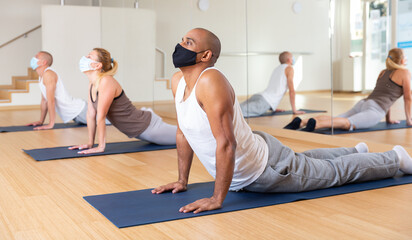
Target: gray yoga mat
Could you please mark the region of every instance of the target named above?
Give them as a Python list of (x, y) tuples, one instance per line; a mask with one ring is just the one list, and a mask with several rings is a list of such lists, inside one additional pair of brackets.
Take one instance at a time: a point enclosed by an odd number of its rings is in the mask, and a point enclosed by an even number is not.
[[(402, 129), (411, 128), (412, 126), (410, 126), (406, 125), (406, 121), (402, 120), (399, 124), (388, 124), (385, 122), (381, 122), (374, 126), (366, 129), (355, 129), (352, 131), (345, 130), (339, 129), (334, 129), (333, 134), (341, 134), (358, 133), (363, 132), (378, 131), (387, 130)], [(329, 128), (325, 129), (320, 129), (313, 131), (316, 133), (331, 135), (333, 131)]]
[(215, 182), (197, 183), (188, 185), (188, 191), (174, 194), (169, 192), (161, 194), (152, 194), (151, 189), (82, 197), (89, 203), (115, 225), (119, 228), (148, 224), (202, 216), (242, 210), (292, 202), (302, 200), (313, 199), (368, 190), (386, 187), (412, 183), (412, 175), (407, 175), (400, 177), (359, 183), (349, 184), (337, 187), (297, 193), (264, 193), (242, 192), (230, 192), (228, 193), (221, 209), (193, 214), (195, 213), (179, 213), (179, 208), (199, 199), (210, 197), (213, 192)]
[(176, 148), (176, 145), (159, 145), (151, 143), (144, 141), (131, 141), (129, 142), (123, 142), (107, 143), (106, 146), (105, 151), (101, 153), (83, 154), (78, 154), (78, 150), (69, 150), (67, 146), (51, 148), (46, 148), (26, 150), (23, 149), (24, 152), (29, 155), (34, 159), (38, 161), (53, 160), (59, 159), (76, 158), (94, 156), (106, 155), (126, 153), (130, 153), (148, 151), (154, 151), (159, 150), (172, 149)]
[[(4, 127), (0, 127), (0, 133), (5, 132), (12, 132), (29, 131), (33, 131), (35, 127), (39, 127), (37, 126), (8, 126)], [(74, 128), (82, 127), (86, 127), (88, 126), (84, 124), (70, 123), (56, 123), (53, 128), (54, 129)]]
[[(293, 115), (293, 111), (291, 110), (287, 110), (289, 111), (277, 112), (273, 111), (269, 111), (261, 115), (257, 116), (253, 116), (245, 117), (246, 118), (254, 118), (270, 116), (283, 115)], [(303, 109), (299, 109), (299, 111), (305, 111), (305, 114), (316, 113), (323, 113), (328, 111), (323, 110), (319, 110)]]

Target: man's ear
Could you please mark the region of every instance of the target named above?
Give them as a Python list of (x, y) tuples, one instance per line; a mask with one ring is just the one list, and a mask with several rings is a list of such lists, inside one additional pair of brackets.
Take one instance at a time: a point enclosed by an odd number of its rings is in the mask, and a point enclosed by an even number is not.
[(47, 64), (47, 60), (43, 59), (39, 59), (39, 61), (41, 65), (42, 66), (48, 65)]
[(211, 50), (206, 50), (203, 55), (201, 59), (201, 61), (205, 61), (205, 62), (210, 60), (211, 59), (213, 54)]

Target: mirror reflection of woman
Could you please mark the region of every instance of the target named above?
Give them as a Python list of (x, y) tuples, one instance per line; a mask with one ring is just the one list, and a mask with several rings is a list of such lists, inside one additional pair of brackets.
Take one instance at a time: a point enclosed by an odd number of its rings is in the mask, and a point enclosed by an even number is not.
[[(136, 138), (158, 144), (163, 145), (171, 145), (176, 144), (176, 133), (177, 127), (166, 123), (150, 109), (138, 109), (133, 105), (116, 79), (113, 77), (117, 71), (118, 65), (116, 61), (112, 59), (110, 54), (107, 50), (100, 48), (94, 48), (88, 55), (81, 58), (79, 65), (80, 71), (86, 74), (89, 80), (89, 90), (87, 120), (87, 124), (89, 136), (89, 143), (70, 147), (70, 149), (75, 149), (84, 150), (79, 152), (81, 154), (104, 152), (106, 144), (106, 129), (105, 118), (109, 119), (113, 126), (131, 138)], [(93, 147), (97, 130), (98, 146)]]
[(389, 51), (386, 61), (386, 68), (380, 72), (375, 88), (367, 98), (361, 100), (350, 110), (338, 116), (333, 118), (329, 116), (319, 116), (312, 118), (303, 120), (298, 117), (294, 118), (284, 129), (296, 129), (303, 128), (304, 131), (313, 131), (322, 128), (330, 128), (333, 120), (333, 127), (337, 129), (352, 130), (369, 128), (377, 124), (380, 120), (386, 116), (386, 122), (389, 124), (397, 124), (400, 122), (391, 118), (390, 109), (394, 102), (403, 95), (404, 101), (404, 108), (407, 125), (412, 125), (411, 114), (411, 88), (410, 84), (411, 78), (411, 73), (405, 68), (407, 60), (402, 49), (394, 48)]

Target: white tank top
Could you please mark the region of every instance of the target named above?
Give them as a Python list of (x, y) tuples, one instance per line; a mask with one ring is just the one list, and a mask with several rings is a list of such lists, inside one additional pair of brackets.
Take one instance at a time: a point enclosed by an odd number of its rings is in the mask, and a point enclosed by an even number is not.
[(287, 78), (285, 74), (285, 70), (288, 66), (288, 64), (281, 64), (281, 65), (274, 69), (270, 78), (269, 84), (267, 88), (262, 92), (260, 93), (269, 104), (273, 110), (276, 110), (283, 96), (287, 90)]
[[(197, 102), (196, 91), (197, 81), (189, 97), (184, 102), (183, 100), (186, 83), (183, 76), (178, 85), (176, 93), (175, 102), (179, 127), (190, 145), (194, 152), (211, 175), (216, 179), (216, 141), (212, 133), (209, 121), (206, 114)], [(242, 115), (239, 103), (236, 98), (233, 108), (234, 112), (233, 124), (234, 128), (234, 134), (237, 144), (235, 159), (234, 175), (230, 186), (230, 190), (235, 191), (247, 186), (253, 182), (261, 175), (265, 168), (268, 160), (268, 147), (264, 139), (260, 136), (253, 133)], [(217, 68), (207, 68), (200, 74), (199, 78), (206, 70)]]
[[(56, 84), (55, 95), (55, 109), (57, 113), (63, 121), (65, 123), (66, 123), (78, 116), (85, 106), (86, 102), (81, 99), (74, 98), (67, 92), (59, 75), (51, 67), (47, 67), (44, 72), (48, 71), (48, 70), (52, 71), (57, 74), (58, 79)], [(46, 86), (43, 83), (43, 78), (39, 76), (39, 84), (40, 90), (44, 98), (47, 100)]]

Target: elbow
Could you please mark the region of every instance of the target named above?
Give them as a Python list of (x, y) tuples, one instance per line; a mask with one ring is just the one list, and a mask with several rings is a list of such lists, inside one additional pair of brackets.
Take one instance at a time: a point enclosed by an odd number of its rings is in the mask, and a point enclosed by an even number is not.
[(235, 155), (237, 144), (236, 140), (234, 138), (232, 139), (226, 139), (222, 141), (221, 145), (221, 149), (227, 154), (233, 156)]

